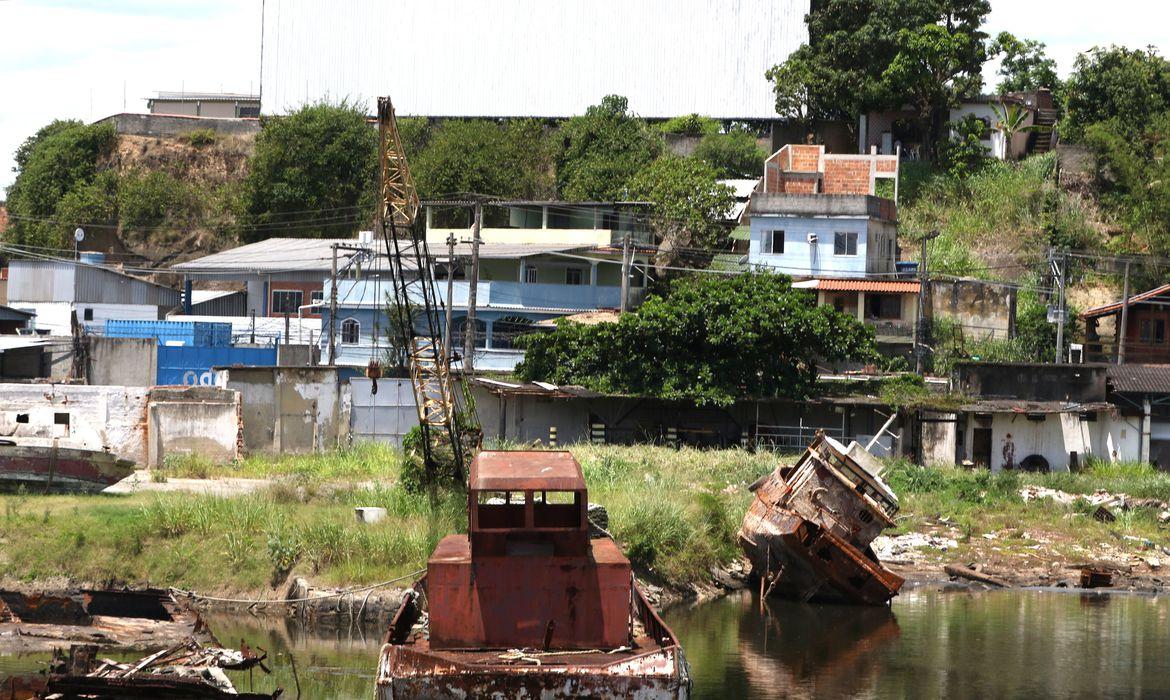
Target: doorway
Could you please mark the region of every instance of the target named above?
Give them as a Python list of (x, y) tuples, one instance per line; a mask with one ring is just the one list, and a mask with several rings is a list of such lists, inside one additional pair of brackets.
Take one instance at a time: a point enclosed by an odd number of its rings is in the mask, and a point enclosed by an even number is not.
[(990, 467), (991, 463), (992, 445), (992, 429), (975, 427), (973, 431), (972, 460), (976, 466), (986, 467)]

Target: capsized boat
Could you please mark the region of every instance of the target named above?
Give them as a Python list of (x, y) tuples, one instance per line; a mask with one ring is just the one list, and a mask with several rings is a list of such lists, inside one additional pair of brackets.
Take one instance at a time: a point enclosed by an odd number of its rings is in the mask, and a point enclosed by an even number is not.
[(885, 604), (898, 592), (905, 580), (883, 567), (869, 545), (884, 529), (894, 525), (893, 517), (899, 508), (897, 496), (880, 477), (883, 465), (855, 441), (848, 447), (820, 433), (792, 467), (779, 467), (750, 486), (755, 496), (738, 534), (739, 545), (751, 562), (753, 577), (760, 581), (763, 592), (803, 601), (869, 604)]
[(135, 462), (121, 459), (109, 452), (56, 445), (18, 444), (10, 440), (0, 440), (0, 489), (13, 490), (23, 487), (31, 492), (79, 493), (100, 491), (133, 474)]
[(376, 697), (382, 700), (425, 698), (629, 698), (688, 699), (691, 685), (689, 669), (679, 643), (636, 586), (629, 561), (610, 537), (589, 537), (587, 492), (580, 466), (568, 451), (481, 451), (471, 465), (468, 495), (469, 534), (445, 536), (429, 559), (426, 576), (416, 584), (390, 625), (378, 664)]

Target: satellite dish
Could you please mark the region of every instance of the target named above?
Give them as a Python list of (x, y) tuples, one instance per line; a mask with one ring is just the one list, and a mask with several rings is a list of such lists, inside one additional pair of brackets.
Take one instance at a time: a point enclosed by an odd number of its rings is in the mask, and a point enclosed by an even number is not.
[(83, 241), (85, 237), (85, 233), (83, 229), (79, 227), (74, 231), (74, 235), (75, 241), (79, 242)]

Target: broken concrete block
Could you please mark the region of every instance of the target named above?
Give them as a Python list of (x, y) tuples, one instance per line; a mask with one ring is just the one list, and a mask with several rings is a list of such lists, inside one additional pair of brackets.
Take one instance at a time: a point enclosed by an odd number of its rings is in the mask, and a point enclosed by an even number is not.
[(371, 524), (375, 523), (383, 519), (387, 516), (387, 509), (380, 507), (355, 507), (355, 518), (358, 523)]

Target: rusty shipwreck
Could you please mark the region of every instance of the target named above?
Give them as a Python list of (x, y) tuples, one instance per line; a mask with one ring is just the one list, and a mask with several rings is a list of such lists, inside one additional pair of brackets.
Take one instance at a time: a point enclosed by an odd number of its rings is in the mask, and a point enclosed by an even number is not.
[(490, 697), (688, 698), (690, 690), (689, 669), (676, 638), (645, 599), (633, 579), (630, 563), (610, 537), (589, 537), (587, 492), (580, 466), (568, 451), (485, 451), (472, 461), (468, 491), (469, 535), (445, 536), (429, 559), (425, 577), (418, 582), (392, 622), (378, 664), (377, 697), (381, 699)]
[(31, 492), (78, 493), (98, 492), (133, 474), (135, 462), (119, 458), (109, 452), (73, 447), (59, 447), (55, 439), (52, 444), (18, 444), (12, 440), (0, 439), (0, 490), (14, 490), (23, 488)]
[(869, 544), (886, 528), (891, 526), (899, 505), (896, 495), (880, 477), (883, 465), (855, 441), (847, 447), (825, 435), (818, 435), (794, 465), (780, 467), (751, 485), (754, 497), (738, 535), (739, 544), (752, 563), (752, 571), (765, 595), (774, 594), (797, 600), (878, 605), (887, 603), (899, 590), (905, 581), (882, 566)]

